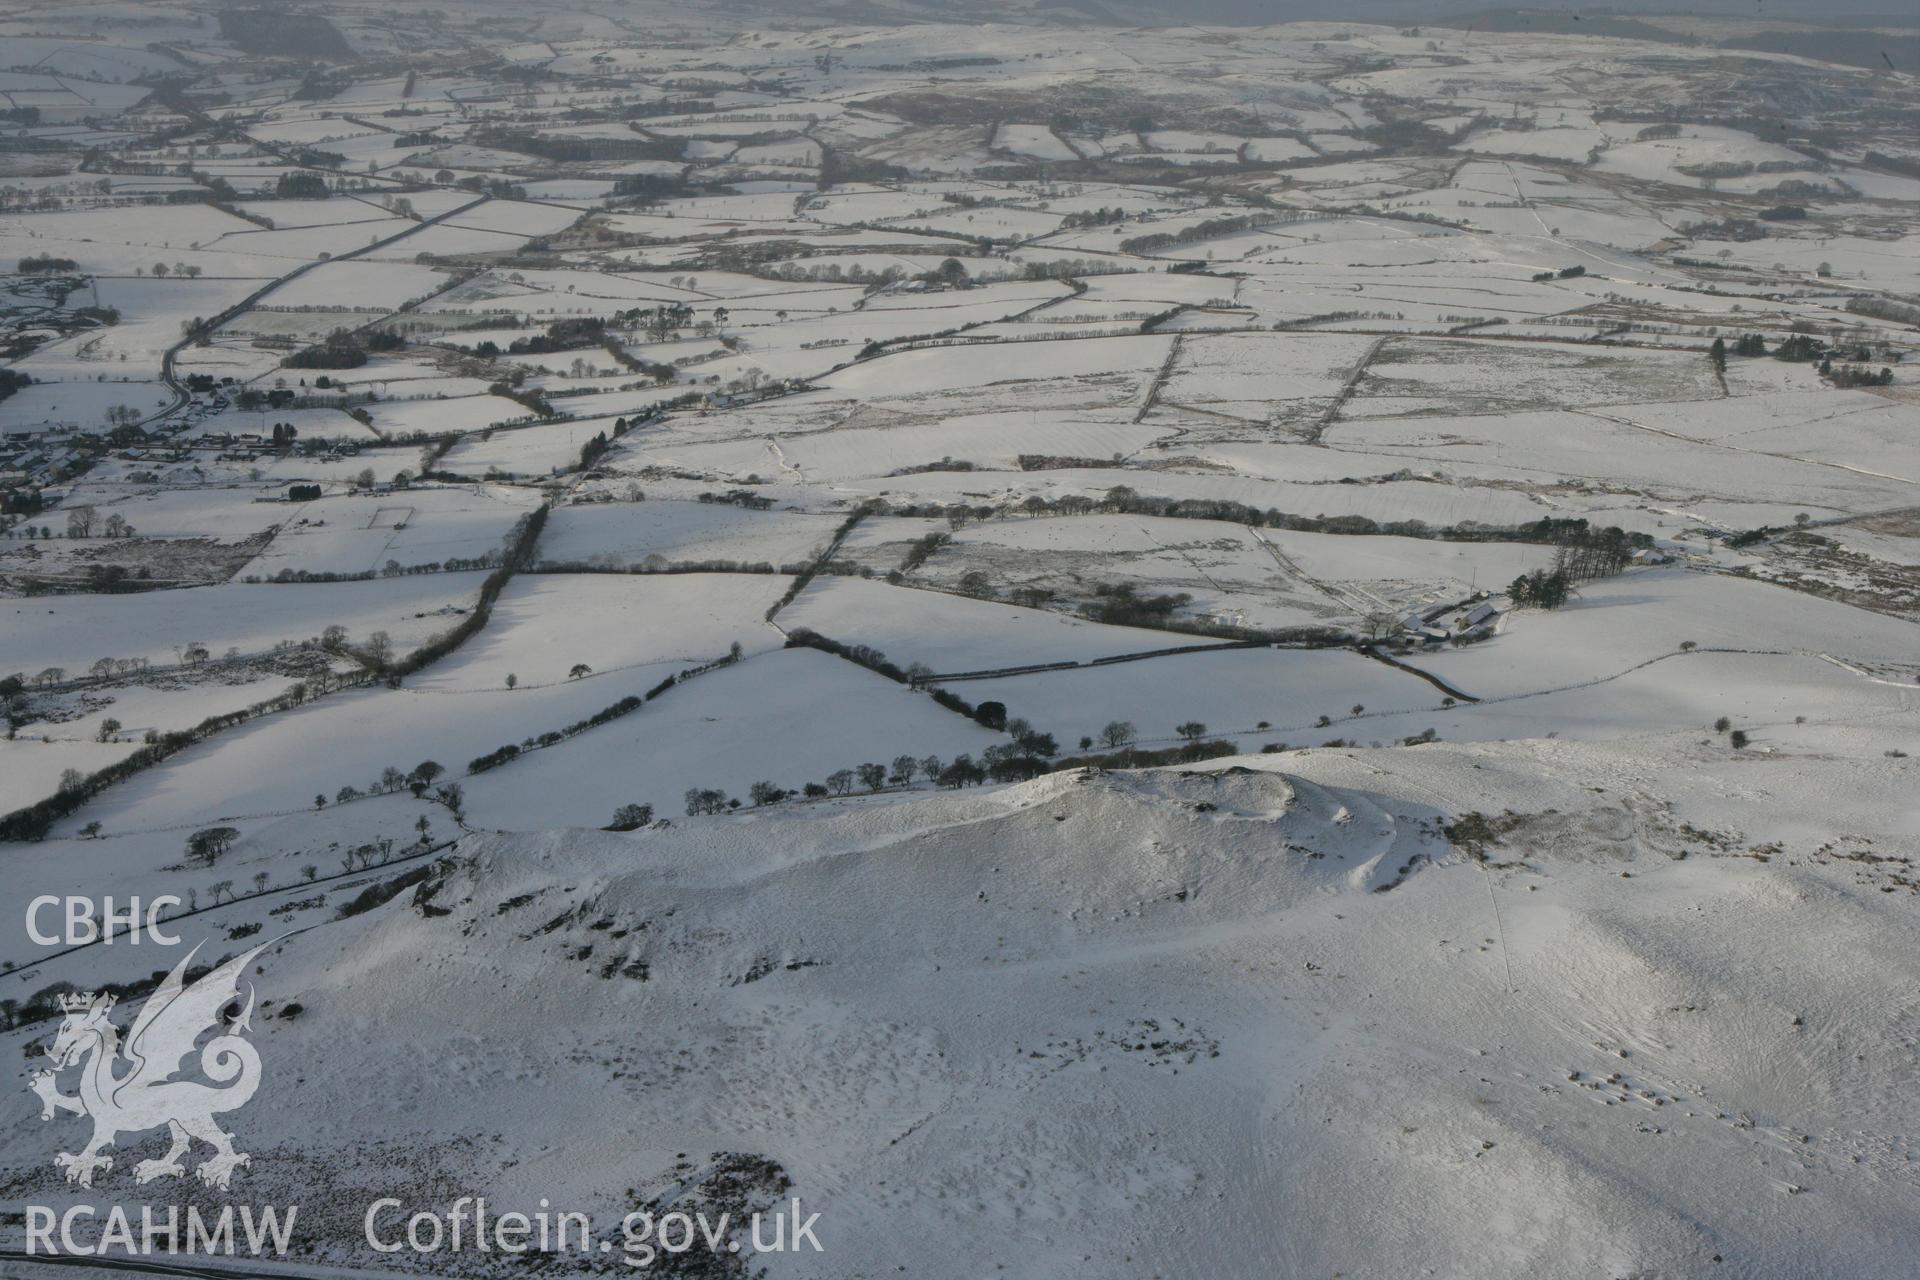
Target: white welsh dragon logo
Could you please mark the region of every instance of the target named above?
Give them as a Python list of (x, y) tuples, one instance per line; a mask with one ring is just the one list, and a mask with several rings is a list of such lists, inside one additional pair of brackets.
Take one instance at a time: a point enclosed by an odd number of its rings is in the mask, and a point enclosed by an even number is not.
[[(238, 979), (264, 945), (224, 963), (188, 987), (183, 979), (194, 952), (179, 962), (147, 1000), (130, 1026), (124, 1048), (109, 1014), (115, 997), (88, 993), (61, 997), (67, 1015), (48, 1053), (56, 1068), (35, 1074), (29, 1087), (41, 1098), (43, 1122), (62, 1110), (91, 1117), (94, 1135), (79, 1154), (61, 1152), (54, 1160), (70, 1182), (90, 1187), (96, 1170), (111, 1170), (114, 1160), (101, 1152), (120, 1136), (167, 1126), (172, 1145), (162, 1158), (141, 1161), (134, 1170), (137, 1183), (185, 1173), (181, 1160), (196, 1138), (212, 1146), (215, 1152), (196, 1167), (197, 1177), (210, 1186), (225, 1189), (235, 1169), (251, 1162), (213, 1118), (246, 1105), (260, 1084), (259, 1054), (241, 1034), (249, 1030), (254, 996), (250, 985), (245, 1007), (231, 1025), (224, 1025), (222, 1010), (238, 996)], [(215, 1085), (174, 1078), (204, 1032), (217, 1028), (219, 1033), (198, 1050), (199, 1071)], [(81, 1072), (77, 1096), (58, 1093), (56, 1072), (78, 1065)]]

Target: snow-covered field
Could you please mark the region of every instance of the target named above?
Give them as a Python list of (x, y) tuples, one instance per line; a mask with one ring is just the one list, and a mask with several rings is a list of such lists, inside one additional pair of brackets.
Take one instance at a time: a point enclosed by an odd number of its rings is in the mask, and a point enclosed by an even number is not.
[(808, 562), (827, 547), (840, 520), (823, 513), (746, 510), (732, 504), (649, 500), (636, 503), (617, 502), (565, 507), (554, 511), (540, 545), (542, 560), (556, 564), (580, 564), (618, 568), (645, 568), (724, 561), (780, 567)]
[(219, 655), (232, 647), (253, 656), (284, 642), (296, 642), (319, 636), (330, 625), (344, 626), (353, 638), (384, 629), (402, 649), (447, 626), (445, 616), (472, 603), (482, 576), (476, 573), (451, 573), (344, 583), (228, 585), (123, 596), (71, 595), (0, 600), (0, 617), (5, 620), (9, 662), (27, 670), (59, 665), (78, 675), (101, 657), (143, 658), (158, 666), (179, 660), (175, 651), (198, 641)]
[(474, 486), (469, 488), (409, 489), (376, 494), (327, 496), (297, 506), (282, 522), (271, 543), (245, 568), (244, 577), (271, 578), (283, 572), (348, 575), (445, 564), (447, 560), (473, 561), (501, 549), (515, 523), (538, 505), (529, 495), (497, 486)]
[(783, 638), (763, 620), (766, 611), (787, 587), (789, 579), (771, 575), (665, 574), (657, 575), (541, 574), (519, 577), (501, 597), (486, 631), (453, 657), (424, 673), (417, 685), (423, 689), (457, 691), (497, 689), (511, 673), (526, 688), (564, 682), (576, 665), (587, 665), (595, 675), (661, 666), (662, 673), (638, 672), (653, 677), (720, 657), (736, 642), (753, 654), (780, 647)]

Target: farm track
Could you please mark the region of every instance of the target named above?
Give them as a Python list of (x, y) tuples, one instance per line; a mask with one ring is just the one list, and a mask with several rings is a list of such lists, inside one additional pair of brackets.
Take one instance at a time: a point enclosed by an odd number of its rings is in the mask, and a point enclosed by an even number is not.
[(1176, 333), (1172, 338), (1167, 355), (1146, 394), (1132, 421), (1137, 424), (1143, 421), (1156, 405), (1159, 395), (1171, 377), (1183, 346), (1184, 334)]
[(1253, 540), (1265, 548), (1283, 572), (1319, 591), (1343, 609), (1364, 615), (1383, 607), (1378, 598), (1364, 597), (1325, 582), (1307, 573), (1297, 562), (1280, 550), (1279, 546), (1253, 525), (1246, 528)]
[(1185, 550), (1177, 547), (1169, 547), (1159, 541), (1146, 526), (1142, 525), (1139, 529), (1146, 538), (1162, 551), (1172, 551), (1179, 556), (1198, 574), (1217, 590), (1224, 592), (1229, 590), (1216, 579)]
[(782, 448), (774, 436), (767, 436), (767, 449), (778, 466), (791, 475), (797, 482), (805, 483), (806, 477), (802, 468), (788, 460)]
[(1693, 437), (1655, 427), (1589, 408), (1571, 410), (1574, 413), (1693, 445), (1717, 448), (1753, 457), (1762, 457), (1829, 468), (1867, 477), (1920, 487), (1920, 479), (1799, 455), (1744, 448), (1723, 443), (1719, 440)]
[(1379, 337), (1358, 360), (1339, 392), (1307, 436), (1305, 443), (1312, 445), (1322, 445), (1324, 433), (1333, 423), (1346, 402), (1350, 399), (1369, 366), (1389, 339), (1389, 335)]

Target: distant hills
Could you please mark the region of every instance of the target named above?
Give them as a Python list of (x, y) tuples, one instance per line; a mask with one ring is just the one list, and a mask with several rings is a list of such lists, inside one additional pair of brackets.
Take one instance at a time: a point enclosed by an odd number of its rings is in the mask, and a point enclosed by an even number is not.
[[(1690, 17), (1762, 18), (1751, 0), (1627, 0), (1597, 7), (1577, 0), (1548, 0), (1535, 6), (1490, 8), (1481, 0), (1178, 0), (1105, 0), (1105, 7), (1132, 20), (1157, 25), (1196, 23), (1251, 25), (1302, 20), (1336, 20), (1474, 27), (1482, 30), (1580, 34), (1679, 42), (1686, 38), (1635, 17), (1683, 13)], [(1883, 26), (1913, 28), (1920, 36), (1920, 14), (1887, 12), (1890, 0), (1831, 0), (1817, 14), (1820, 32), (1789, 30), (1794, 24), (1784, 19), (1778, 36), (1793, 40), (1814, 39), (1834, 33), (1833, 27)], [(1840, 39), (1832, 46), (1848, 53), (1845, 59), (1818, 52), (1802, 55), (1884, 66), (1874, 48)], [(958, 0), (941, 6), (959, 17), (980, 6), (977, 0)], [(1740, 46), (1777, 49), (1777, 43)], [(1863, 32), (1867, 42), (1880, 38)], [(1756, 41), (1775, 37), (1771, 31)]]
[[(1714, 40), (1713, 47), (1786, 54), (1845, 65), (1920, 73), (1920, 18), (1861, 15), (1831, 18), (1819, 26), (1797, 23)], [(1429, 25), (1497, 32), (1518, 32), (1622, 38), (1691, 45), (1702, 44), (1696, 37), (1641, 19), (1610, 12), (1574, 12), (1531, 8), (1485, 10), (1429, 20)], [(1908, 28), (1912, 34), (1891, 33), (1881, 27)]]
[(352, 50), (338, 29), (323, 15), (307, 12), (289, 12), (265, 9), (230, 9), (219, 13), (221, 35), (247, 53), (266, 56), (342, 58), (352, 56)]

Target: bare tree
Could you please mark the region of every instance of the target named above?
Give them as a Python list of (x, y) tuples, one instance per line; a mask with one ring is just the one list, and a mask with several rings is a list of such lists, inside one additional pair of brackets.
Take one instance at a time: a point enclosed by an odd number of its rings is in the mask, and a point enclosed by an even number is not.
[(687, 816), (719, 814), (729, 807), (730, 802), (724, 791), (718, 789), (702, 788), (691, 788), (685, 794)]
[(421, 796), (434, 781), (445, 773), (445, 767), (432, 760), (425, 760), (416, 766), (406, 781), (415, 796)]
[(193, 864), (209, 867), (219, 861), (240, 835), (239, 827), (205, 827), (186, 838), (186, 859)]

